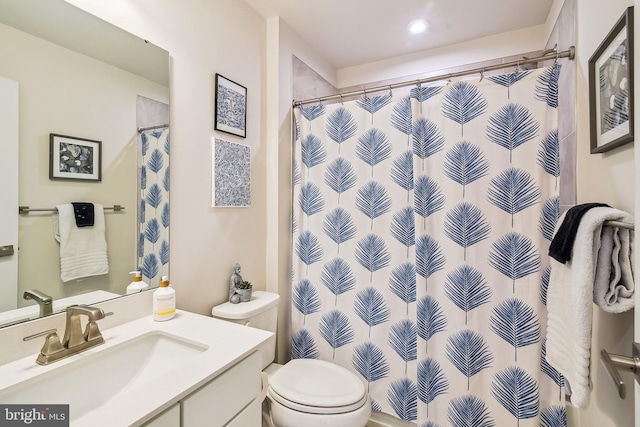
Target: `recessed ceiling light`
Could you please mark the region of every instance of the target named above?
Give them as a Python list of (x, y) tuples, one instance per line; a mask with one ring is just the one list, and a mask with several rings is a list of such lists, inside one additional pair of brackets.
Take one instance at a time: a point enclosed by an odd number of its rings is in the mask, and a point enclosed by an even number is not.
[(413, 34), (418, 34), (424, 32), (428, 27), (428, 22), (422, 19), (418, 19), (409, 23), (408, 28), (409, 32)]

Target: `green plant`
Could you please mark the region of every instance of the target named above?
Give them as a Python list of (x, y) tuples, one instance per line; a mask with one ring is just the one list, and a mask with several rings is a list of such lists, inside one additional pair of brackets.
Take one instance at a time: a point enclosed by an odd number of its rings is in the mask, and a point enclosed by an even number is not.
[(247, 281), (243, 281), (239, 283), (237, 287), (239, 289), (251, 289), (252, 287), (251, 283)]

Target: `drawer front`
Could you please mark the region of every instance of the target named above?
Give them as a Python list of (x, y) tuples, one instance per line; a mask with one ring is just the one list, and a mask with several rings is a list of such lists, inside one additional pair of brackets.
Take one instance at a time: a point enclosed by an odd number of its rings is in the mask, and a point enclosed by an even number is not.
[(255, 352), (215, 378), (209, 383), (193, 393), (182, 401), (182, 418), (184, 427), (211, 426), (223, 426), (238, 414), (259, 395), (261, 385), (260, 354)]
[(180, 425), (180, 406), (177, 402), (176, 404), (144, 425), (144, 427), (175, 427)]

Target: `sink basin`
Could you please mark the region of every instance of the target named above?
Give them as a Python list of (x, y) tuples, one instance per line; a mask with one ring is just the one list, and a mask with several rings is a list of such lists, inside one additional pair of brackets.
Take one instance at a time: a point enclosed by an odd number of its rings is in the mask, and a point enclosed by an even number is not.
[(76, 420), (88, 413), (172, 370), (188, 363), (193, 358), (208, 349), (207, 345), (197, 343), (160, 331), (154, 331), (91, 354), (87, 352), (72, 356), (75, 360), (57, 367), (52, 363), (51, 370), (35, 377), (16, 384), (0, 392), (0, 401), (4, 404), (18, 403), (23, 404), (69, 404), (71, 419)]

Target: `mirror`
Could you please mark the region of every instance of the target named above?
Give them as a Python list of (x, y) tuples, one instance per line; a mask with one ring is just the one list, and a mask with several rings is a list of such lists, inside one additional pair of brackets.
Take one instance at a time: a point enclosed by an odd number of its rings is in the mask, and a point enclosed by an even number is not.
[[(123, 295), (132, 279), (129, 271), (142, 270), (149, 275), (143, 279), (153, 286), (158, 284), (161, 275), (168, 275), (169, 261), (168, 238), (169, 231), (168, 194), (169, 53), (62, 0), (0, 0), (0, 77), (18, 83), (18, 183), (3, 182), (2, 193), (17, 185), (18, 205), (30, 207), (29, 211), (18, 215), (18, 206), (13, 209), (18, 225), (18, 240), (14, 257), (0, 257), (2, 266), (17, 258), (18, 284), (0, 276), (0, 299), (9, 307), (0, 305), (0, 326), (37, 317), (39, 312), (36, 301), (23, 299), (24, 291), (35, 289), (53, 298), (54, 313), (71, 304), (93, 303)], [(109, 273), (65, 282), (61, 280), (60, 245), (54, 238), (52, 216), (55, 206), (72, 202), (90, 202), (109, 207), (120, 204), (125, 210), (105, 210), (104, 217)], [(75, 179), (59, 180), (49, 178), (50, 158), (50, 134), (70, 136), (84, 140), (100, 141), (102, 178), (99, 182)], [(160, 190), (149, 204), (149, 193), (153, 185)], [(152, 169), (146, 166), (153, 155), (155, 160)], [(154, 128), (139, 133), (139, 128)]]

